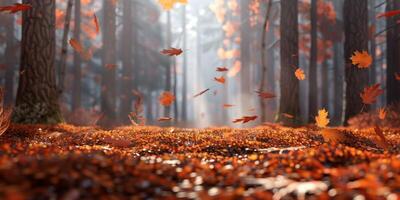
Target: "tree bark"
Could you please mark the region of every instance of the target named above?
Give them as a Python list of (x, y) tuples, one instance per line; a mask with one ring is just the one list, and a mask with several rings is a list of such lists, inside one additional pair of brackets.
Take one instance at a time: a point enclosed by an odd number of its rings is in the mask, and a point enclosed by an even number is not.
[(58, 123), (62, 121), (58, 100), (58, 95), (55, 76), (55, 52), (56, 44), (55, 35), (55, 27), (56, 23), (55, 19), (55, 0), (24, 0), (23, 3), (29, 3), (33, 8), (23, 12), (21, 52), (21, 61), (19, 86), (17, 94), (16, 106), (14, 110), (14, 121), (18, 123)]
[[(286, 0), (281, 2), (281, 16), (280, 20), (281, 44), (280, 54), (281, 68), (280, 82), (281, 90), (279, 113), (278, 121), (286, 125), (294, 125), (298, 123), (300, 110), (299, 107), (299, 82), (294, 75), (297, 68), (299, 64), (299, 59), (298, 55), (299, 49), (298, 26), (298, 0)], [(294, 116), (294, 119), (289, 119), (282, 114), (289, 114)]]
[(115, 90), (116, 82), (116, 69), (107, 69), (105, 66), (108, 64), (116, 64), (116, 8), (113, 1), (105, 0), (103, 2), (104, 9), (103, 7), (104, 14), (103, 12), (103, 39), (102, 72), (102, 77), (101, 100), (101, 109), (104, 116), (99, 122), (102, 126), (106, 127), (110, 127), (115, 124), (116, 114), (116, 88)]
[[(395, 25), (395, 28), (387, 28), (387, 103), (388, 105), (396, 103), (400, 101), (400, 84), (398, 80), (396, 80), (395, 75), (396, 73), (400, 74), (400, 28), (398, 24), (397, 24), (400, 19), (399, 15), (393, 17), (387, 18), (387, 26), (389, 27)], [(387, 0), (387, 11), (400, 10), (400, 2), (396, 0)]]
[(368, 70), (358, 68), (357, 66), (353, 65), (350, 59), (355, 51), (368, 51), (368, 1), (362, 0), (345, 0), (343, 9), (344, 15), (345, 41), (344, 46), (344, 57), (346, 61), (345, 67), (346, 85), (346, 99), (345, 120), (345, 124), (352, 117), (358, 114), (364, 107), (360, 94), (367, 85), (368, 87)]
[[(5, 78), (5, 90), (4, 101), (5, 105), (10, 105), (14, 103), (14, 87), (15, 69), (17, 58), (17, 44), (16, 39), (14, 35), (15, 27), (14, 19), (14, 15), (5, 15), (4, 18), (6, 30), (6, 37), (7, 39), (5, 53), (5, 63), (4, 63), (6, 67)], [(13, 0), (8, 0), (4, 3), (11, 4), (15, 1)]]
[[(74, 80), (73, 84), (72, 97), (72, 111), (75, 111), (81, 107), (81, 85), (82, 69), (81, 71), (82, 60), (81, 55), (76, 51), (74, 51), (74, 55), (73, 57), (74, 61), (73, 68)], [(74, 38), (79, 41), (81, 41), (81, 0), (75, 0), (75, 11), (74, 15), (75, 19), (74, 18), (75, 23), (74, 30)]]
[(309, 108), (308, 117), (309, 115), (308, 121), (309, 123), (313, 123), (315, 121), (314, 116), (317, 114), (318, 110), (318, 95), (317, 72), (317, 64), (318, 52), (317, 54), (318, 48), (318, 38), (317, 9), (318, 3), (317, 5), (318, 0), (311, 0), (311, 9), (310, 13), (311, 19), (311, 44), (310, 53), (309, 80), (309, 102), (308, 106)]
[[(129, 121), (128, 115), (131, 112), (133, 100), (132, 92), (133, 88), (133, 70), (134, 64), (133, 55), (134, 57), (133, 50), (133, 40), (129, 39), (121, 43), (122, 63), (122, 72), (123, 76), (121, 82), (121, 101), (119, 113), (120, 123), (128, 123)], [(133, 29), (134, 25), (133, 20), (133, 4), (132, 0), (123, 0), (123, 17), (122, 22), (123, 26), (121, 38), (130, 38), (134, 37)]]

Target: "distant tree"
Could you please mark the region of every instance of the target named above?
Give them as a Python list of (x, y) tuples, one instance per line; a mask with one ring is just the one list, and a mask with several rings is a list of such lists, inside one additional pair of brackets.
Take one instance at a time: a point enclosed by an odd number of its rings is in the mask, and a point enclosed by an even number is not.
[(109, 69), (105, 67), (106, 65), (111, 64), (111, 65), (116, 64), (117, 59), (116, 58), (116, 10), (115, 1), (105, 0), (103, 2), (103, 33), (102, 68), (101, 95), (101, 111), (105, 116), (98, 122), (103, 126), (108, 127), (113, 125), (115, 121), (116, 117), (116, 69), (114, 68)]
[[(181, 119), (184, 123), (187, 119), (187, 67), (188, 69), (187, 62), (187, 55), (185, 54), (183, 54), (183, 73), (182, 100), (182, 104)], [(183, 39), (183, 49), (186, 50), (187, 46), (187, 29), (186, 25), (187, 21), (187, 16), (186, 6), (182, 6), (182, 19)]]
[[(128, 114), (132, 111), (133, 95), (132, 90), (134, 89), (133, 80), (134, 74), (133, 76), (134, 61), (133, 56), (134, 58), (133, 48), (134, 48), (132, 39), (122, 40), (121, 45), (122, 67), (121, 92), (120, 97), (120, 103), (119, 118), (120, 122), (125, 123), (129, 122)], [(133, 0), (123, 0), (123, 8), (122, 27), (121, 38), (130, 38), (135, 37), (133, 32), (134, 28), (133, 17)]]
[[(298, 0), (286, 0), (281, 2), (281, 10), (280, 25), (281, 39), (280, 44), (281, 48), (280, 51), (281, 71), (280, 80), (281, 94), (280, 101), (279, 114), (278, 121), (283, 123), (287, 125), (294, 125), (298, 119), (300, 110), (299, 105), (299, 82), (295, 76), (295, 72), (299, 65), (299, 48), (298, 15)], [(288, 114), (293, 115), (295, 119), (290, 119), (281, 114)]]
[[(392, 104), (400, 101), (400, 85), (398, 80), (396, 80), (395, 75), (400, 73), (400, 42), (399, 37), (400, 31), (400, 27), (397, 22), (400, 20), (400, 16), (395, 16), (387, 18), (387, 78), (387, 104)], [(387, 0), (387, 11), (392, 11), (400, 9), (400, 1), (396, 0)]]
[(251, 32), (249, 7), (250, 1), (248, 0), (241, 0), (240, 3), (240, 41), (240, 56), (241, 66), (242, 66), (240, 75), (241, 87), (242, 105), (243, 109), (247, 108), (249, 104), (249, 97), (251, 92), (253, 92), (251, 86), (251, 74), (250, 76), (251, 68), (250, 70), (251, 64), (250, 60)]
[(346, 87), (346, 98), (345, 121), (346, 124), (348, 119), (358, 114), (362, 110), (364, 106), (360, 97), (360, 94), (367, 85), (369, 80), (368, 74), (369, 74), (368, 70), (358, 68), (357, 66), (353, 65), (350, 59), (355, 51), (368, 51), (368, 1), (364, 0), (345, 0), (343, 8), (344, 28), (345, 35), (344, 50), (345, 65)]
[[(7, 39), (5, 53), (4, 52), (5, 58), (5, 63), (4, 63), (6, 68), (5, 77), (5, 99), (4, 101), (6, 105), (8, 105), (13, 104), (14, 100), (14, 85), (15, 73), (17, 61), (17, 42), (15, 36), (15, 24), (14, 15), (4, 15), (5, 35)], [(5, 4), (11, 5), (10, 4), (14, 3), (14, 0), (5, 0)]]
[[(167, 13), (167, 15), (166, 40), (166, 47), (169, 48), (170, 48), (172, 44), (171, 39), (171, 14), (169, 10)], [(171, 63), (170, 61), (165, 70), (165, 78), (166, 76), (165, 83), (165, 91), (171, 91), (172, 87), (171, 86)], [(166, 106), (168, 107), (164, 107), (164, 115), (165, 117), (169, 117), (170, 115), (170, 106)], [(169, 60), (171, 60), (170, 58)]]
[(317, 113), (318, 109), (318, 94), (317, 73), (317, 69), (318, 63), (317, 65), (318, 53), (318, 16), (317, 12), (318, 8), (318, 0), (311, 0), (311, 8), (310, 12), (311, 26), (311, 40), (310, 57), (309, 76), (309, 105), (308, 103), (309, 111), (309, 123), (314, 122), (314, 117)]
[(65, 77), (67, 65), (68, 49), (68, 42), (71, 22), (73, 3), (74, 5), (74, 0), (68, 0), (67, 4), (67, 8), (66, 10), (64, 26), (62, 42), (60, 59), (57, 68), (58, 66), (58, 84), (59, 92), (60, 94), (64, 93), (65, 83)]
[[(74, 51), (73, 60), (73, 77), (74, 77), (72, 93), (72, 111), (75, 111), (81, 107), (81, 91), (82, 68), (81, 70), (82, 60), (81, 56), (78, 51)], [(74, 27), (73, 38), (81, 42), (81, 0), (75, 0), (74, 24)]]
[(55, 14), (55, 0), (24, 0), (23, 3), (29, 3), (33, 8), (27, 11), (23, 12), (22, 21), (21, 61), (20, 72), (20, 77), (15, 110), (14, 111), (14, 121), (18, 123), (57, 123), (62, 121), (58, 100), (58, 93), (56, 85), (55, 72), (55, 47), (56, 49), (55, 30), (56, 21)]

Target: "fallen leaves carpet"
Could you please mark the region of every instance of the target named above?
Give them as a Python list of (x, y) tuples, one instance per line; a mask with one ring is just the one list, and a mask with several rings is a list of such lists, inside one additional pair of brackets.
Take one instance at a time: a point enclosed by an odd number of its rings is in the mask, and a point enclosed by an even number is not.
[(125, 127), (108, 131), (93, 127), (76, 127), (67, 125), (51, 126), (39, 126), (12, 125), (8, 131), (0, 137), (0, 199), (63, 199), (67, 200), (82, 199), (267, 199), (398, 199), (400, 192), (400, 129), (381, 129), (391, 146), (385, 151), (375, 144), (377, 139), (373, 129), (340, 129), (348, 138), (340, 144), (334, 143), (325, 143), (317, 128), (289, 128), (273, 125), (248, 129), (213, 128), (205, 129), (183, 129), (148, 127)]

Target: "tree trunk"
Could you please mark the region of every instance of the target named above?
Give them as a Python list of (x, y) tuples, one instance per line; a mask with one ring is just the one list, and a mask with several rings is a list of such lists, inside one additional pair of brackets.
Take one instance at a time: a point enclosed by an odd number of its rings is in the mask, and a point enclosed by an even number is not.
[[(128, 115), (131, 112), (133, 99), (132, 93), (133, 87), (133, 55), (134, 57), (133, 51), (133, 47), (132, 40), (130, 39), (121, 43), (122, 63), (122, 72), (123, 76), (121, 82), (121, 100), (119, 113), (120, 123), (128, 123), (129, 121)], [(123, 17), (122, 22), (123, 26), (121, 38), (130, 38), (134, 37), (133, 32), (133, 25), (134, 27), (133, 18), (132, 0), (123, 0)]]
[(345, 41), (344, 46), (344, 57), (346, 61), (345, 67), (346, 85), (346, 98), (345, 121), (347, 124), (347, 120), (356, 115), (362, 110), (364, 106), (360, 97), (360, 93), (362, 92), (364, 87), (368, 86), (368, 70), (358, 68), (357, 66), (353, 65), (350, 59), (355, 51), (368, 51), (368, 10), (367, 1), (363, 0), (345, 0), (343, 9), (344, 15)]
[(318, 38), (317, 9), (318, 3), (317, 5), (318, 0), (311, 0), (311, 46), (310, 53), (309, 80), (309, 102), (308, 106), (309, 108), (308, 117), (309, 115), (308, 121), (309, 123), (313, 123), (315, 121), (314, 116), (317, 114), (318, 110), (318, 95), (317, 72), (317, 63), (318, 53), (317, 55), (318, 47)]
[[(74, 51), (74, 57), (73, 55), (74, 62), (73, 67), (74, 83), (73, 81), (72, 100), (72, 111), (75, 111), (81, 107), (81, 81), (82, 73), (81, 69), (82, 61), (81, 55), (76, 51)], [(75, 19), (74, 18), (75, 23), (73, 36), (74, 35), (75, 40), (81, 41), (81, 0), (75, 0), (75, 11), (74, 15)]]
[(343, 89), (343, 85), (344, 87), (343, 80), (344, 82), (343, 76), (344, 74), (342, 57), (343, 53), (342, 51), (343, 47), (341, 44), (337, 43), (335, 44), (334, 45), (334, 80), (335, 84), (334, 85), (335, 90), (334, 94), (334, 105), (335, 115), (334, 120), (333, 120), (336, 125), (340, 125), (342, 124), (343, 112), (343, 96), (344, 98)]
[[(299, 106), (299, 82), (294, 75), (299, 63), (298, 50), (299, 52), (298, 27), (298, 0), (286, 0), (281, 2), (281, 16), (280, 20), (281, 44), (280, 54), (281, 68), (280, 82), (281, 90), (279, 113), (278, 121), (286, 125), (295, 125), (299, 120), (299, 115), (300, 111)], [(294, 119), (290, 119), (281, 114), (289, 114), (294, 116)]]
[(18, 123), (58, 123), (62, 121), (58, 100), (58, 95), (55, 76), (55, 50), (56, 46), (55, 33), (55, 0), (24, 0), (23, 3), (29, 3), (33, 8), (23, 12), (21, 51), (21, 61), (19, 86), (17, 94), (16, 108), (14, 110), (14, 121)]
[[(182, 99), (182, 103), (181, 120), (184, 122), (186, 122), (187, 118), (187, 66), (187, 56), (184, 52), (183, 57), (183, 74)], [(186, 21), (186, 6), (183, 6), (182, 18), (183, 22), (182, 21), (183, 35), (183, 50), (186, 50), (187, 46), (187, 40)]]
[[(399, 81), (395, 77), (396, 73), (400, 74), (400, 28), (398, 24), (397, 24), (400, 19), (399, 15), (387, 19), (387, 26), (389, 27), (394, 25), (395, 27), (391, 28), (387, 28), (387, 87), (387, 104), (389, 105), (400, 101), (400, 85)], [(388, 0), (387, 5), (387, 11), (400, 10), (400, 2), (397, 0)]]
[[(5, 97), (4, 101), (5, 105), (10, 105), (14, 103), (14, 87), (15, 69), (17, 58), (17, 44), (16, 39), (14, 35), (15, 27), (14, 19), (14, 15), (4, 15), (4, 18), (6, 30), (6, 37), (7, 39), (5, 53), (5, 63), (4, 63), (6, 67), (5, 78)], [(12, 4), (15, 0), (7, 0), (6, 3), (8, 4)]]
[[(166, 38), (167, 48), (170, 48), (171, 46), (171, 14), (169, 10), (167, 13), (167, 30)], [(167, 65), (167, 67), (165, 71), (166, 80), (165, 87), (165, 91), (171, 91), (171, 62)], [(165, 106), (164, 109), (164, 115), (165, 117), (169, 117), (170, 115), (170, 106)], [(171, 59), (170, 58), (167, 60), (171, 61)]]
[(114, 125), (116, 116), (116, 92), (115, 88), (116, 82), (116, 69), (107, 69), (105, 66), (108, 64), (116, 64), (116, 8), (114, 2), (107, 0), (103, 0), (104, 9), (103, 7), (104, 14), (103, 23), (103, 44), (102, 67), (103, 73), (102, 71), (101, 105), (101, 109), (104, 116), (100, 121), (101, 126), (109, 127)]
[(63, 35), (61, 51), (60, 60), (58, 65), (59, 69), (58, 74), (58, 84), (59, 92), (61, 95), (64, 91), (65, 85), (65, 74), (67, 65), (68, 45), (68, 40), (70, 29), (72, 10), (74, 0), (68, 0), (66, 14), (65, 18)]
[[(325, 109), (329, 110), (329, 92), (330, 88), (329, 79), (329, 63), (327, 58), (324, 58), (324, 60), (321, 67), (321, 89), (320, 93), (321, 103), (321, 108), (325, 108)], [(316, 114), (318, 113), (314, 113), (314, 116), (318, 115)]]

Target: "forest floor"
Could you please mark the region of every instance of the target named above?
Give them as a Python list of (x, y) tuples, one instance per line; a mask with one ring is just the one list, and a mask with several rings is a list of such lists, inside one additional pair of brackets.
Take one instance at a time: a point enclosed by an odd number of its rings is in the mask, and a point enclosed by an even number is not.
[(0, 199), (63, 199), (67, 200), (80, 199), (171, 199), (181, 198), (190, 199), (327, 199), (397, 199), (400, 195), (400, 129), (381, 128), (389, 144), (384, 151), (377, 143), (378, 138), (372, 129), (358, 129), (342, 128), (338, 129), (344, 139), (339, 142), (327, 143), (317, 127), (289, 128), (276, 125), (268, 125), (247, 129), (216, 128), (202, 129), (190, 129), (143, 127), (123, 127), (108, 131), (93, 127), (76, 127), (68, 125), (50, 126), (40, 126), (12, 125), (8, 131), (0, 137)]

